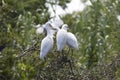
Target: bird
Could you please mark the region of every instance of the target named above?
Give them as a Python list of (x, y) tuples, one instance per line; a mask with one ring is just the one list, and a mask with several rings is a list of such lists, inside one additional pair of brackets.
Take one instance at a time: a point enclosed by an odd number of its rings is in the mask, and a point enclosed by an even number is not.
[[(73, 33), (69, 32), (64, 28), (63, 29), (67, 31), (66, 36), (66, 45), (69, 47), (68, 53), (70, 53), (70, 50), (71, 50), (73, 54), (73, 49), (74, 49), (78, 49), (76, 50), (80, 49), (78, 47), (78, 42), (76, 37)], [(68, 25), (65, 26), (68, 27)], [(71, 48), (73, 48), (71, 49), (69, 48)], [(68, 29), (68, 28), (67, 27), (67, 29)]]
[(57, 47), (57, 51), (61, 52), (66, 44), (67, 37), (66, 39), (67, 35), (67, 31), (68, 27), (67, 24), (63, 24), (63, 25), (61, 29), (57, 28), (58, 30), (56, 37)]
[(54, 29), (49, 22), (47, 23), (46, 23), (45, 27), (43, 28), (45, 28), (47, 32), (47, 36), (42, 40), (41, 45), (40, 58), (43, 59), (44, 59), (45, 56), (52, 50), (54, 41), (53, 40), (53, 31), (51, 30), (55, 30)]
[[(68, 25), (66, 24), (65, 23), (62, 27), (61, 31), (63, 31), (64, 29), (65, 33), (60, 32), (60, 30), (58, 27), (57, 29), (59, 32), (57, 33), (57, 37), (63, 40), (64, 40), (64, 44), (68, 45), (67, 46), (71, 48), (78, 49), (78, 42), (76, 36), (72, 33), (67, 31), (68, 29)], [(57, 42), (62, 40), (57, 39)], [(60, 36), (61, 36), (61, 37), (60, 38)], [(65, 37), (64, 38), (64, 36), (65, 36)], [(65, 39), (62, 39), (63, 38)], [(65, 43), (65, 42), (66, 42), (67, 43)], [(59, 45), (60, 45), (60, 44), (59, 43)]]

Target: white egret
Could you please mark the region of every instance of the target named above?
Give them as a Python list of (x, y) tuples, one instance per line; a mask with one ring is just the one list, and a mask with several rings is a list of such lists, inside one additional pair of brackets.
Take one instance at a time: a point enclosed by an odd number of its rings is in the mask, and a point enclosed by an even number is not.
[[(78, 42), (76, 36), (72, 33), (71, 32), (67, 32), (68, 26), (67, 24), (65, 24), (62, 26), (62, 29), (59, 29), (58, 27), (56, 27), (58, 31), (58, 33), (57, 33), (57, 42), (61, 42), (61, 44), (59, 43), (59, 45), (63, 45), (63, 43), (62, 42), (64, 42), (64, 44), (65, 44), (71, 48), (75, 48), (75, 49), (78, 49)], [(64, 32), (63, 31), (64, 31)], [(58, 39), (59, 38), (59, 39)], [(58, 45), (58, 44), (57, 45)]]
[[(78, 49), (78, 43), (77, 39), (73, 33), (69, 32), (68, 33), (66, 28), (62, 28), (65, 30), (66, 30), (67, 34), (66, 32), (66, 43), (65, 44), (69, 47), (68, 54), (70, 50), (70, 48)], [(65, 24), (64, 23), (65, 27), (69, 27)], [(73, 51), (72, 52), (73, 54)]]
[(60, 30), (58, 27), (58, 31), (56, 37), (57, 46), (57, 50), (61, 52), (66, 44), (66, 41), (67, 37), (66, 39), (67, 35), (67, 25), (65, 23)]
[(44, 58), (48, 53), (49, 52), (50, 52), (53, 47), (53, 41), (54, 43), (53, 38), (53, 31), (50, 31), (53, 29), (50, 23), (46, 23), (46, 26), (43, 28), (45, 28), (47, 32), (47, 36), (42, 40), (41, 45), (40, 58)]

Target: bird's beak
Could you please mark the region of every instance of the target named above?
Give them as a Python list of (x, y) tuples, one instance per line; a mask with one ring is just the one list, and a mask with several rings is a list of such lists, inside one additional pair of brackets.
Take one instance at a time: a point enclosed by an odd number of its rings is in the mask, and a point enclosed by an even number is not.
[(69, 29), (69, 27), (66, 28)]
[(51, 29), (54, 30), (58, 30), (56, 28), (51, 25), (53, 24), (50, 24)]
[(52, 27), (53, 30), (58, 30), (56, 28)]
[(66, 26), (67, 30), (69, 29), (68, 25), (67, 28)]

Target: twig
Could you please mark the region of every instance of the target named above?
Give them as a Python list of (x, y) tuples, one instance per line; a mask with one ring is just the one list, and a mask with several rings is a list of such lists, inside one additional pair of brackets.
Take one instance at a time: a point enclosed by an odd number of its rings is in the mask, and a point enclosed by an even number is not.
[(26, 55), (26, 53), (30, 51), (35, 49), (36, 47), (37, 42), (35, 43), (27, 49), (24, 51), (23, 51), (21, 55), (17, 57), (19, 58), (24, 57), (22, 56)]

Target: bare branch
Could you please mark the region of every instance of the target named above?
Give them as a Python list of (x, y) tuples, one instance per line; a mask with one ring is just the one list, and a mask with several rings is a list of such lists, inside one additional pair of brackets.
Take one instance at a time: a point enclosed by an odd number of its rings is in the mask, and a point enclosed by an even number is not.
[(37, 42), (34, 43), (34, 44), (24, 51), (23, 50), (21, 55), (20, 53), (20, 56), (17, 57), (20, 58), (26, 55), (27, 53), (28, 52), (35, 49), (37, 44)]

